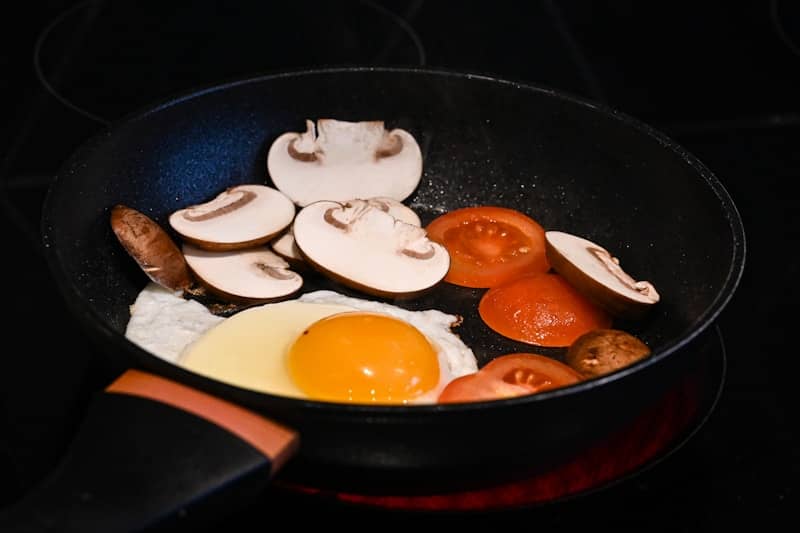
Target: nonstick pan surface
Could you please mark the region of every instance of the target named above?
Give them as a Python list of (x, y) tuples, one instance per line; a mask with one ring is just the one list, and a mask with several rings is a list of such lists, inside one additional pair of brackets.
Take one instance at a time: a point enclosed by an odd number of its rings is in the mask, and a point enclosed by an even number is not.
[[(623, 113), (550, 89), (463, 73), (415, 69), (346, 68), (286, 73), (230, 82), (177, 97), (124, 119), (79, 148), (65, 164), (53, 184), (44, 209), (43, 232), (53, 273), (71, 310), (118, 369), (140, 368), (223, 398), (298, 430), (301, 446), (281, 475), (315, 484), (389, 486), (424, 483), (454, 485), (476, 480), (520, 476), (560, 461), (636, 416), (671, 384), (697, 348), (693, 341), (713, 324), (735, 291), (745, 262), (744, 231), (734, 203), (712, 171), (671, 139)], [(601, 244), (617, 256), (626, 270), (654, 283), (663, 299), (644, 321), (615, 324), (641, 337), (653, 350), (653, 356), (620, 372), (563, 389), (526, 397), (465, 405), (399, 406), (349, 405), (289, 399), (237, 388), (184, 370), (150, 354), (123, 338), (130, 305), (148, 280), (117, 242), (109, 226), (109, 209), (120, 202), (148, 214), (167, 229), (168, 214), (187, 205), (204, 202), (232, 184), (269, 182), (265, 156), (272, 140), (285, 131), (302, 131), (305, 119), (380, 120), (413, 133), (422, 148), (424, 175), (416, 192), (406, 201), (426, 223), (441, 213), (464, 206), (491, 204), (519, 209), (546, 228), (577, 234)], [(563, 350), (535, 348), (504, 339), (485, 327), (475, 311), (483, 291), (442, 284), (424, 297), (395, 304), (412, 309), (434, 308), (465, 317), (457, 331), (482, 364), (505, 352), (535, 352), (561, 359)], [(309, 280), (304, 290), (328, 288), (352, 295), (357, 294), (320, 278)]]

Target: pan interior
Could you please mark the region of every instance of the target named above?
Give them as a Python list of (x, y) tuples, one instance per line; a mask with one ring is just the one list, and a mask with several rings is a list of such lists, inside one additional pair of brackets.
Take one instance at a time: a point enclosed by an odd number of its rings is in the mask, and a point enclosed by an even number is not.
[[(323, 71), (259, 78), (203, 91), (157, 106), (122, 122), (84, 145), (63, 167), (48, 196), (42, 227), (52, 263), (69, 303), (97, 329), (135, 357), (142, 356), (122, 338), (132, 302), (147, 280), (118, 244), (109, 227), (109, 209), (119, 202), (144, 212), (167, 228), (167, 215), (180, 208), (208, 200), (227, 187), (242, 183), (271, 183), (266, 170), (266, 154), (272, 140), (285, 131), (303, 131), (305, 119), (384, 120), (388, 128), (402, 127), (415, 135), (423, 151), (424, 176), (407, 203), (419, 213), (424, 224), (448, 210), (473, 205), (498, 205), (521, 210), (547, 229), (570, 232), (599, 243), (617, 256), (628, 273), (653, 282), (663, 299), (645, 321), (617, 325), (641, 337), (657, 353), (698, 332), (718, 312), (733, 289), (742, 261), (742, 235), (737, 215), (723, 188), (699, 162), (662, 136), (628, 118), (548, 90), (472, 76), (420, 71), (362, 69)], [(443, 284), (422, 298), (394, 303), (410, 309), (434, 308), (465, 317), (457, 332), (475, 352), (481, 364), (502, 353), (526, 351), (561, 357), (561, 351), (541, 349), (504, 339), (485, 327), (477, 314), (477, 302), (484, 291)], [(304, 290), (326, 288), (357, 295), (321, 278), (310, 278)]]

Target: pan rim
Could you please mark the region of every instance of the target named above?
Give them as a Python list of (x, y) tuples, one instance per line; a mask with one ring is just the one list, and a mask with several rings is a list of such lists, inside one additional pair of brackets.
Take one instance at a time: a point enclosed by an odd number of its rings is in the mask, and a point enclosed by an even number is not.
[[(620, 110), (575, 94), (543, 85), (464, 70), (424, 67), (343, 66), (335, 67), (289, 69), (271, 73), (244, 77), (182, 91), (144, 106), (116, 120), (78, 146), (62, 164), (51, 181), (43, 205), (40, 229), (49, 269), (62, 295), (80, 321), (111, 342), (124, 342), (138, 362), (147, 361), (150, 368), (166, 365), (207, 390), (210, 386), (228, 391), (228, 395), (246, 398), (252, 405), (265, 398), (309, 410), (343, 414), (384, 417), (399, 416), (411, 412), (420, 416), (520, 406), (568, 397), (586, 391), (608, 386), (655, 365), (687, 346), (714, 324), (736, 292), (744, 271), (746, 254), (746, 237), (740, 213), (726, 188), (706, 165), (679, 143), (652, 126)], [(191, 372), (178, 365), (163, 360), (138, 346), (108, 324), (80, 294), (61, 266), (60, 252), (54, 244), (54, 221), (51, 217), (56, 193), (73, 163), (92, 150), (123, 125), (143, 119), (156, 112), (208, 94), (243, 85), (261, 83), (277, 79), (371, 72), (458, 78), (478, 81), (540, 93), (590, 109), (647, 135), (692, 167), (716, 196), (727, 219), (733, 244), (729, 267), (725, 280), (713, 300), (697, 318), (685, 335), (660, 347), (652, 356), (611, 374), (561, 388), (526, 396), (466, 403), (403, 405), (346, 404), (284, 397), (243, 388)]]

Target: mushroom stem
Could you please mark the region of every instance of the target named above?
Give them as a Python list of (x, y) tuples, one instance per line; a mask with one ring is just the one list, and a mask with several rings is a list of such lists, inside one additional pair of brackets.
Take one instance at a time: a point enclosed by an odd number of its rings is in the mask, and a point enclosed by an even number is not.
[(384, 212), (388, 213), (388, 205), (378, 202), (376, 203), (371, 200), (354, 199), (338, 206), (335, 206), (325, 210), (323, 217), (324, 221), (333, 226), (346, 232), (351, 230), (352, 226), (359, 222), (368, 212), (374, 208)]
[(389, 133), (387, 131), (376, 150), (374, 156), (375, 160), (377, 161), (382, 158), (390, 157), (396, 155), (402, 151), (403, 145), (402, 140), (398, 135)]

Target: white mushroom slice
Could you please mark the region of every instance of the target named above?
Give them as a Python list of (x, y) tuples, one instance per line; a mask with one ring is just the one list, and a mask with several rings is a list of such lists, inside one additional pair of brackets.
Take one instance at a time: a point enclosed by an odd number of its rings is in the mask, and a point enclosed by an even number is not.
[(319, 119), (316, 128), (312, 121), (306, 120), (306, 133), (288, 132), (281, 135), (270, 146), (267, 161), (267, 168), (274, 185), (301, 207), (320, 200), (344, 201), (354, 198), (388, 197), (401, 202), (410, 195), (419, 183), (422, 173), (422, 156), (418, 143), (410, 133), (402, 129), (385, 130), (383, 121), (348, 122), (331, 119)]
[(212, 250), (232, 250), (250, 247), (267, 242), (290, 224), (295, 214), (295, 207), (290, 199), (278, 190), (262, 185), (253, 184), (236, 186), (229, 188), (208, 202), (178, 210), (170, 216), (169, 222), (173, 229), (185, 240), (205, 249)]
[(320, 201), (305, 207), (297, 215), (293, 226), (296, 243), (308, 261), (321, 272), (351, 287), (380, 296), (403, 297), (414, 295), (435, 285), (443, 279), (449, 268), (450, 256), (444, 247), (428, 239), (424, 229), (396, 219), (388, 213), (366, 202), (346, 203)]
[[(409, 224), (417, 226), (421, 226), (421, 221), (418, 215), (410, 208), (404, 204), (391, 198), (385, 197), (379, 197), (365, 200), (357, 199), (349, 200), (344, 204), (354, 206), (363, 203), (374, 207), (388, 213), (397, 219)], [(303, 256), (294, 239), (293, 226), (290, 226), (286, 231), (271, 241), (270, 245), (273, 251), (288, 261), (292, 267), (299, 268), (305, 263)]]
[[(386, 197), (375, 197), (366, 199), (367, 203), (391, 215), (395, 218), (409, 224), (416, 226), (421, 226), (421, 221), (416, 212), (401, 202), (392, 198)], [(350, 200), (349, 203), (357, 202), (359, 200)]]
[(270, 242), (270, 246), (274, 252), (284, 258), (291, 264), (294, 262), (302, 263), (304, 260), (302, 254), (296, 245), (293, 232), (293, 226), (290, 226), (287, 230)]
[(547, 257), (553, 269), (561, 275), (578, 290), (614, 315), (626, 318), (640, 318), (656, 303), (661, 299), (653, 284), (647, 281), (636, 281), (622, 269), (617, 258), (612, 256), (606, 249), (584, 238), (558, 231), (547, 231), (545, 235)]
[(288, 263), (282, 258), (264, 247), (218, 252), (205, 250), (185, 242), (183, 246), (183, 254), (187, 263), (197, 279), (211, 292), (222, 298), (234, 301), (253, 302), (269, 302), (288, 296), (299, 290), (303, 283), (302, 277), (289, 269)]

